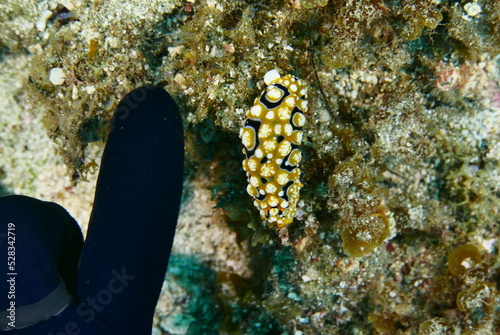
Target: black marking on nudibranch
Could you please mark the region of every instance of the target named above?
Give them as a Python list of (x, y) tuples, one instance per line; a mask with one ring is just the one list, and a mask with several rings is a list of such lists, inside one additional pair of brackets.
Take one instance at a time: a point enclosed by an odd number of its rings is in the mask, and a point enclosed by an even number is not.
[(261, 121), (253, 119), (247, 119), (244, 127), (249, 128), (253, 131), (253, 143), (254, 143), (253, 147), (247, 149), (245, 146), (246, 152), (246, 154), (247, 158), (248, 158), (254, 155), (256, 149), (259, 145), (260, 144), (258, 136), (258, 132), (261, 124)]
[[(268, 109), (273, 109), (281, 105), (286, 98), (290, 95), (290, 93), (286, 87), (280, 84), (272, 84), (274, 85), (270, 85), (268, 89), (261, 95), (260, 102)], [(268, 100), (267, 95), (270, 90), (273, 87), (275, 87), (282, 91), (283, 93), (280, 99), (276, 102), (272, 102)]]

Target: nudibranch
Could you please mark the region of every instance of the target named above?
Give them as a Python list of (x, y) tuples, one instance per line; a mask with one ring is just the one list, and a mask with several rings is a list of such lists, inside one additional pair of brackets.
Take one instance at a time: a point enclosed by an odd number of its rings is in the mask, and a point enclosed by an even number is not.
[(260, 212), (261, 218), (272, 226), (279, 228), (285, 227), (292, 223), (294, 214), (296, 213), (300, 190), (303, 185), (299, 180), (301, 172), (299, 166), (302, 156), (299, 146), (302, 142), (303, 134), (302, 128), (306, 120), (304, 114), (307, 110), (307, 87), (305, 82), (292, 75), (280, 76), (276, 70), (271, 70), (265, 75), (264, 80), (267, 86), (247, 113), (244, 125), (240, 130), (240, 137), (244, 146), (243, 151), (246, 157), (243, 161), (243, 167), (248, 179), (247, 193), (254, 198), (254, 205)]

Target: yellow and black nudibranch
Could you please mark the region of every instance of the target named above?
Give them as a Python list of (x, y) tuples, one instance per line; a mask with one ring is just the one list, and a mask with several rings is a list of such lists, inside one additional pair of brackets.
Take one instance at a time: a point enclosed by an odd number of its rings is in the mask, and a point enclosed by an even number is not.
[(253, 106), (247, 113), (247, 118), (243, 126), (240, 130), (240, 135), (244, 147), (243, 152), (246, 156), (243, 162), (243, 166), (248, 178), (247, 192), (254, 198), (254, 204), (260, 212), (261, 218), (277, 228), (282, 228), (292, 223), (294, 214), (296, 213), (300, 190), (303, 185), (299, 180), (300, 174), (299, 164), (302, 158), (299, 146), (302, 141), (303, 133), (302, 129), (306, 120), (304, 114), (307, 110), (307, 87), (305, 82), (291, 75), (280, 76), (276, 69), (267, 73), (264, 78), (267, 87), (255, 101)]

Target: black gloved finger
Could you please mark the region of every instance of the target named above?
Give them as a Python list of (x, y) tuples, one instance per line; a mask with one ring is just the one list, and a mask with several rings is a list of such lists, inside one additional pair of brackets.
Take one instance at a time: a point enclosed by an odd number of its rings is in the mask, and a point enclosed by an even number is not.
[[(182, 120), (173, 99), (165, 90), (152, 86), (146, 86), (134, 90), (124, 97), (117, 108), (102, 160), (97, 186), (94, 205), (89, 225), (87, 237), (80, 262), (77, 292), (79, 300), (87, 312), (86, 320), (98, 319), (104, 322), (117, 333), (138, 334), (150, 332), (154, 311), (164, 278), (172, 244), (179, 211), (183, 179), (183, 155), (184, 149)], [(123, 320), (134, 320), (129, 323)]]

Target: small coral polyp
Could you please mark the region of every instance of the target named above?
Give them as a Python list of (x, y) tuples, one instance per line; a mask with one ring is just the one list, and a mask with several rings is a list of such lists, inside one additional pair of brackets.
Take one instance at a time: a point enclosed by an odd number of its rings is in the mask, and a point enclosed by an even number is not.
[(240, 130), (240, 137), (244, 146), (243, 152), (246, 156), (243, 162), (243, 168), (247, 175), (248, 180), (247, 193), (253, 197), (255, 207), (259, 210), (261, 218), (272, 226), (279, 228), (285, 227), (292, 223), (299, 198), (300, 189), (304, 185), (299, 181), (300, 173), (299, 164), (302, 158), (299, 148), (303, 135), (302, 129), (306, 120), (304, 114), (307, 110), (307, 88), (305, 82), (291, 75), (280, 76), (276, 70), (272, 70), (265, 75), (264, 80), (268, 86), (255, 101), (253, 106), (247, 113), (247, 118), (243, 126)]

